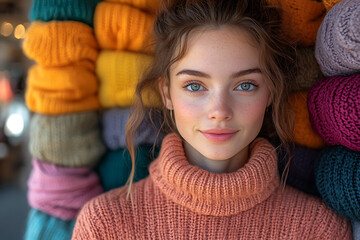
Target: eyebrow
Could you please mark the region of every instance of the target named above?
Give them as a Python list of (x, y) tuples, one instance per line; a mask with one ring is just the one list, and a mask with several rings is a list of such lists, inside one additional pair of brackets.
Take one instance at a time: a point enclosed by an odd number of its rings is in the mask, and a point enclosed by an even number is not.
[[(186, 69), (179, 71), (176, 75), (176, 76), (183, 75), (188, 75), (200, 77), (206, 78), (210, 78), (210, 75), (206, 73), (200, 71), (188, 69)], [(261, 70), (258, 68), (250, 68), (252, 69), (247, 69), (236, 72), (231, 75), (231, 78), (235, 78), (239, 77), (253, 73), (261, 73)]]
[(188, 75), (200, 77), (206, 78), (210, 78), (210, 75), (206, 74), (206, 73), (194, 70), (186, 69), (179, 71), (176, 75), (176, 76), (183, 75)]

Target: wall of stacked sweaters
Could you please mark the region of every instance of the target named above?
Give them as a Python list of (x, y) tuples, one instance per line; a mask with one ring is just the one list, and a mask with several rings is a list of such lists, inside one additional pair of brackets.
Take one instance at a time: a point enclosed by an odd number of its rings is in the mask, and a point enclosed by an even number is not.
[[(24, 239), (70, 239), (77, 215), (83, 205), (92, 198), (104, 192), (125, 185), (131, 169), (131, 159), (125, 143), (126, 124), (132, 104), (137, 80), (152, 60), (151, 31), (160, 0), (33, 0), (29, 15), (31, 24), (23, 43), (23, 50), (27, 57), (35, 61), (27, 75), (26, 103), (32, 114), (29, 148), (32, 155), (32, 170), (28, 180), (28, 201), (31, 206)], [(293, 157), (287, 179), (288, 184), (305, 192), (322, 198), (329, 206), (352, 222), (354, 239), (360, 239), (360, 0), (267, 0), (269, 4), (276, 4), (282, 11), (282, 27), (287, 36), (296, 43), (298, 73), (293, 82), (290, 101), (296, 116), (294, 132), (296, 145), (291, 150)], [(136, 161), (135, 182), (148, 176), (148, 166), (158, 153), (160, 144), (165, 132), (158, 133), (152, 123), (159, 127), (162, 121), (160, 114), (156, 119), (144, 121), (135, 141), (138, 145)], [(150, 96), (147, 107), (159, 107), (160, 99)], [(283, 160), (284, 151), (279, 149), (279, 171), (283, 171), (285, 165)]]

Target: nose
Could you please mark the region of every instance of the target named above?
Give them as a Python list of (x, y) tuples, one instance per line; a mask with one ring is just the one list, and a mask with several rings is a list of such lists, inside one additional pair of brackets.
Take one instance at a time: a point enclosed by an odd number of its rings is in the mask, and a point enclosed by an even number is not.
[(209, 119), (219, 121), (229, 120), (233, 118), (232, 102), (233, 102), (226, 93), (214, 93), (211, 97), (208, 102), (208, 115)]

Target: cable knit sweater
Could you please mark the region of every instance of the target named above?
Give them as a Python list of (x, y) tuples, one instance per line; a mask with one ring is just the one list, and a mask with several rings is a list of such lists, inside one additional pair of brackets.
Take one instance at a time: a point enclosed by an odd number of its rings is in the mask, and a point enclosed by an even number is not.
[(150, 166), (150, 176), (134, 184), (132, 191), (133, 205), (130, 200), (126, 200), (126, 187), (114, 190), (99, 196), (87, 203), (83, 208), (78, 217), (73, 234), (73, 239), (251, 239), (352, 239), (352, 232), (350, 223), (332, 210), (319, 199), (305, 194), (290, 187), (281, 188), (277, 166), (277, 160), (274, 148), (267, 140), (258, 138), (250, 146), (250, 155), (248, 163), (237, 171), (232, 173), (217, 174), (206, 171), (190, 164), (186, 159), (181, 139), (176, 134), (170, 134), (164, 139), (159, 157)]

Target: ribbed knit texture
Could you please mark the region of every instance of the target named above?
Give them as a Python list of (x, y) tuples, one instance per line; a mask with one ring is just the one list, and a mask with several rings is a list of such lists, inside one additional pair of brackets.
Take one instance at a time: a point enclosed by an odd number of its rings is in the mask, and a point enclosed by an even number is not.
[[(216, 174), (191, 166), (186, 159), (182, 143), (178, 136), (173, 134), (166, 138), (165, 149), (160, 154), (161, 161), (156, 161), (150, 168), (152, 180), (167, 197), (178, 204), (184, 206), (194, 212), (201, 214), (215, 216), (230, 216), (247, 210), (252, 208), (269, 197), (279, 186), (279, 177), (277, 171), (277, 160), (275, 152), (271, 145), (266, 140), (258, 139), (252, 145), (262, 145), (262, 148), (256, 157), (252, 159), (253, 149), (250, 149), (250, 158), (249, 163), (235, 173), (222, 175)], [(184, 185), (184, 179), (189, 180), (188, 184)], [(241, 184), (235, 184), (234, 179)], [(249, 179), (255, 182), (247, 183)], [(267, 162), (264, 166), (265, 157)], [(251, 160), (255, 161), (250, 164)], [(257, 179), (254, 177), (261, 176)]]
[(278, 174), (276, 152), (269, 142), (261, 138), (254, 141), (250, 147), (250, 157), (248, 163), (237, 171), (232, 173), (219, 174), (208, 172), (190, 164), (186, 159), (181, 139), (176, 134), (171, 134), (164, 139), (159, 157), (150, 166), (150, 177), (136, 183), (132, 187), (132, 195), (133, 203), (126, 199), (126, 187), (111, 191), (92, 200), (85, 205), (78, 217), (73, 234), (73, 239), (224, 239), (323, 239), (352, 239), (351, 225), (318, 199), (305, 194), (290, 187), (281, 188)]
[(70, 220), (75, 218), (81, 208), (87, 201), (103, 192), (103, 189), (100, 183), (99, 178), (95, 172), (85, 168), (72, 168), (60, 167), (56, 165), (40, 161), (34, 158), (32, 162), (33, 167), (28, 180), (28, 201), (30, 206), (38, 209), (46, 213), (64, 220)]
[(315, 84), (309, 92), (308, 97), (308, 105), (310, 120), (313, 128), (325, 141), (329, 145), (342, 145), (356, 151), (360, 151), (360, 74), (346, 77), (339, 76), (323, 79)]
[[(289, 171), (287, 176), (286, 183), (300, 190), (312, 195), (319, 196), (318, 190), (316, 188), (313, 164), (319, 153), (319, 150), (317, 150), (305, 147), (299, 145), (295, 145), (292, 149), (290, 153), (292, 157), (290, 163)], [(280, 173), (282, 175), (288, 161), (288, 155), (284, 148), (280, 148), (279, 153), (279, 167)]]
[[(123, 148), (115, 151), (108, 151), (107, 153), (100, 163), (96, 170), (98, 172), (100, 179), (105, 191), (108, 191), (125, 185), (127, 181), (130, 174), (132, 164), (130, 155), (127, 149)], [(159, 151), (155, 149), (153, 157), (152, 150), (152, 145), (147, 145), (144, 144), (137, 146), (135, 153), (136, 153), (135, 170), (134, 183), (148, 176), (149, 174), (148, 167), (155, 157), (157, 157)]]
[(324, 6), (321, 2), (313, 0), (265, 0), (268, 4), (276, 6), (281, 9), (282, 15), (281, 24), (285, 34), (292, 40), (300, 45), (305, 46), (309, 46), (314, 45), (316, 39), (316, 35), (319, 27), (324, 17), (326, 11)]
[[(129, 107), (133, 105), (133, 99), (135, 92), (136, 86), (143, 72), (145, 71), (152, 61), (153, 57), (149, 55), (139, 53), (124, 51), (107, 51), (103, 50), (99, 55), (96, 66), (96, 73), (100, 81), (99, 92), (99, 99), (101, 104), (104, 108), (121, 107)], [(162, 107), (162, 102), (160, 97), (156, 92), (150, 89), (142, 95), (145, 106)]]
[(71, 239), (72, 233), (75, 223), (75, 219), (66, 221), (55, 217), (40, 211), (36, 209), (32, 208), (29, 213), (27, 221), (27, 226), (26, 231), (24, 236), (24, 240), (44, 239), (59, 240), (67, 240)]
[(322, 197), (327, 204), (342, 215), (354, 221), (360, 221), (360, 195), (359, 197), (360, 189), (360, 152), (351, 150), (342, 146), (334, 146), (322, 150), (315, 162), (314, 168), (315, 170), (316, 184)]
[(37, 20), (46, 21), (56, 20), (65, 21), (71, 21), (71, 20), (85, 23), (91, 26), (93, 25), (93, 16), (96, 5), (102, 0), (33, 0), (32, 5), (30, 11), (30, 19), (32, 22)]
[(332, 7), (325, 17), (321, 25), (317, 34), (315, 53), (316, 58), (319, 64), (321, 69), (325, 76), (348, 75), (359, 73), (360, 69), (360, 8), (360, 0), (343, 0)]
[(353, 233), (353, 239), (356, 240), (360, 240), (360, 222), (358, 221), (354, 221), (353, 223), (352, 221)]
[(139, 9), (126, 4), (115, 3), (111, 2), (100, 2), (97, 6), (95, 11), (94, 22), (95, 35), (102, 49), (115, 50), (128, 50), (137, 52), (152, 53), (153, 51), (153, 46), (151, 46), (152, 40), (152, 31), (154, 19), (154, 16)]
[[(121, 148), (126, 148), (125, 135), (126, 137), (126, 124), (127, 124), (129, 115), (132, 110), (131, 108), (112, 108), (103, 112), (102, 119), (102, 134), (105, 145), (112, 150), (115, 150)], [(142, 144), (149, 144), (151, 145), (155, 143), (159, 147), (165, 135), (165, 131), (159, 131), (164, 120), (161, 114), (152, 115), (150, 120), (149, 111), (147, 111), (144, 118), (139, 127), (133, 140), (135, 145)]]
[(307, 106), (307, 96), (308, 92), (305, 91), (301, 92), (292, 93), (289, 98), (289, 102), (292, 108), (295, 113), (294, 139), (297, 144), (307, 147), (317, 149), (324, 147), (324, 141), (312, 128), (309, 117), (309, 112)]
[(324, 5), (327, 11), (328, 11), (336, 4), (341, 1), (343, 0), (322, 0), (322, 2)]
[(291, 87), (292, 92), (304, 91), (308, 91), (313, 85), (317, 81), (324, 77), (314, 55), (314, 47), (299, 47), (297, 50), (296, 62), (297, 74), (294, 80), (290, 81)]
[(57, 21), (53, 21), (48, 23), (39, 21), (31, 23), (23, 43), (23, 49), (28, 58), (35, 60), (36, 62), (45, 67), (53, 67), (64, 66), (84, 60), (95, 62), (98, 55), (98, 45), (92, 28), (80, 22), (68, 21), (63, 22)]
[(108, 2), (120, 3), (125, 4), (131, 5), (131, 6), (148, 12), (155, 13), (158, 11), (160, 4), (161, 0), (105, 0)]
[(29, 140), (30, 153), (35, 157), (41, 160), (61, 166), (72, 167), (94, 167), (100, 160), (106, 150), (104, 145), (101, 140), (99, 117), (95, 111), (67, 114), (54, 116), (38, 114), (34, 114), (31, 120), (30, 131), (30, 142)]

